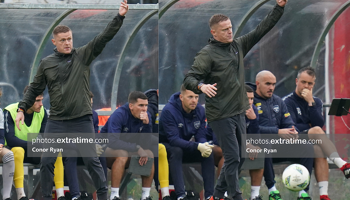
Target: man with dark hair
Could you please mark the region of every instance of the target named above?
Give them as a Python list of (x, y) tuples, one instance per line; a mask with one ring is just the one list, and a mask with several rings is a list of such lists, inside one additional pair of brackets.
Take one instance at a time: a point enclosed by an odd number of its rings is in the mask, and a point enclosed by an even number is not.
[[(279, 138), (284, 139), (294, 139), (298, 138), (298, 129), (294, 128), (294, 123), (282, 99), (273, 93), (275, 88), (276, 78), (270, 71), (264, 70), (256, 74), (256, 85), (248, 84), (255, 90), (254, 97), (254, 105), (257, 107), (259, 116), (259, 126), (261, 134), (278, 134)], [(265, 155), (264, 174), (265, 182), (269, 190), (269, 200), (282, 200), (281, 196), (275, 185), (275, 175), (273, 166), (273, 162), (290, 161), (304, 165), (308, 170), (310, 174), (312, 174), (313, 160), (313, 148), (311, 144), (301, 144), (296, 146), (279, 144), (281, 145), (274, 145), (273, 148), (282, 151), (293, 152), (295, 156), (298, 152), (298, 156), (286, 158), (273, 158), (268, 155)], [(309, 186), (306, 189), (299, 192), (298, 200), (312, 200), (306, 192)], [(308, 156), (300, 157), (300, 155), (310, 155), (310, 158), (305, 158)]]
[[(95, 58), (102, 52), (107, 43), (111, 41), (122, 25), (124, 17), (128, 10), (128, 6), (126, 0), (123, 1), (120, 6), (118, 15), (112, 20), (102, 32), (84, 46), (77, 48), (73, 48), (73, 40), (72, 31), (62, 26), (57, 27), (53, 34), (52, 43), (56, 46), (54, 54), (48, 56), (41, 60), (35, 77), (22, 101), (19, 104), (18, 114), (16, 118), (16, 125), (19, 129), (21, 121), (23, 125), (24, 117), (23, 113), (33, 105), (36, 97), (44, 91), (47, 85), (50, 98), (50, 114), (45, 131), (45, 133), (84, 133), (88, 137), (94, 138), (94, 132), (92, 122), (92, 111), (91, 102), (89, 97), (90, 83), (90, 65)], [(87, 167), (97, 190), (97, 195), (99, 200), (106, 200), (108, 190), (104, 174), (98, 157), (83, 157), (84, 163)], [(41, 174), (42, 192), (44, 200), (52, 200), (52, 188), (54, 165), (57, 157), (47, 157), (44, 152), (40, 170)], [(96, 151), (91, 144), (86, 151), (91, 152)]]
[[(14, 103), (9, 105), (4, 109), (5, 123), (5, 136), (7, 145), (13, 153), (14, 161), (15, 165), (15, 169), (13, 178), (18, 200), (24, 200), (28, 199), (26, 196), (24, 189), (24, 172), (23, 163), (40, 164), (40, 157), (28, 157), (28, 151), (27, 153), (28, 145), (28, 134), (31, 133), (37, 133), (35, 134), (43, 133), (45, 129), (48, 117), (45, 109), (42, 104), (43, 96), (43, 92), (37, 96), (34, 105), (24, 112), (25, 119), (20, 130), (16, 127), (14, 122), (18, 113), (17, 114), (18, 107), (18, 103)], [(57, 199), (60, 200), (64, 199), (64, 193), (63, 189), (64, 185), (64, 175), (63, 168), (62, 157), (60, 157), (55, 161), (54, 180), (56, 189)], [(23, 94), (25, 95), (28, 91), (29, 85), (24, 88)]]
[[(170, 174), (174, 183), (175, 191), (178, 200), (183, 199), (183, 200), (187, 199), (185, 192), (182, 167), (182, 162), (201, 162), (203, 181), (204, 181), (205, 197), (207, 200), (213, 195), (214, 179), (214, 162), (212, 152), (212, 145), (209, 145), (206, 138), (206, 127), (204, 108), (198, 104), (199, 95), (189, 90), (186, 90), (182, 84), (181, 91), (174, 94), (170, 97), (169, 101), (163, 109), (160, 117), (159, 130), (160, 141), (166, 148), (170, 169)], [(195, 141), (190, 141), (194, 135)]]
[(224, 153), (225, 162), (215, 189), (214, 198), (222, 199), (226, 190), (229, 197), (233, 197), (234, 200), (242, 200), (241, 193), (238, 182), (238, 168), (240, 161), (240, 145), (241, 135), (245, 133), (246, 129), (245, 124), (245, 112), (249, 107), (245, 89), (244, 88), (244, 69), (243, 58), (249, 51), (264, 35), (270, 31), (282, 16), (287, 0), (276, 0), (277, 4), (274, 8), (260, 24), (252, 31), (247, 34), (237, 38), (233, 39), (232, 25), (230, 19), (221, 15), (216, 15), (211, 18), (210, 23), (210, 31), (213, 36), (209, 41), (209, 44), (202, 49), (196, 56), (193, 65), (185, 77), (184, 82), (185, 88), (198, 94), (202, 92), (206, 94), (206, 115), (210, 126), (213, 130)]
[(329, 166), (326, 157), (329, 157), (343, 172), (346, 178), (350, 178), (350, 164), (345, 161), (340, 157), (334, 144), (330, 141), (321, 128), (324, 124), (323, 111), (323, 102), (318, 98), (313, 96), (313, 88), (315, 84), (316, 74), (314, 68), (310, 67), (306, 67), (299, 70), (296, 80), (296, 87), (295, 91), (283, 98), (288, 110), (289, 111), (297, 129), (302, 132), (308, 133), (308, 137), (311, 139), (322, 139), (322, 144), (314, 144), (315, 157), (314, 162), (315, 176), (319, 186), (320, 196), (320, 200), (329, 200), (328, 193), (328, 186)]
[[(4, 133), (4, 117), (2, 109), (0, 107), (0, 163), (2, 163), (2, 176), (3, 182), (2, 195), (2, 199), (5, 200), (11, 200), (11, 192), (13, 180), (14, 172), (14, 167), (15, 167), (14, 163), (14, 159), (13, 152), (8, 149), (4, 147), (5, 142)], [(2, 95), (2, 91), (0, 87), (0, 98)]]
[[(105, 152), (107, 159), (107, 165), (111, 170), (111, 193), (110, 200), (120, 200), (119, 193), (119, 187), (126, 167), (129, 167), (130, 160), (130, 156), (135, 155), (140, 156), (139, 163), (142, 166), (149, 162), (148, 158), (154, 158), (153, 152), (148, 149), (153, 144), (150, 144), (146, 134), (137, 134), (138, 140), (135, 134), (131, 133), (152, 133), (152, 123), (150, 114), (147, 112), (148, 100), (146, 95), (139, 91), (134, 91), (129, 94), (128, 103), (120, 107), (114, 111), (103, 128), (101, 129), (101, 133), (108, 133), (108, 139), (109, 141), (108, 146)], [(142, 196), (141, 200), (151, 200), (150, 191), (154, 173), (154, 165), (153, 162), (150, 176), (141, 176), (142, 180)]]

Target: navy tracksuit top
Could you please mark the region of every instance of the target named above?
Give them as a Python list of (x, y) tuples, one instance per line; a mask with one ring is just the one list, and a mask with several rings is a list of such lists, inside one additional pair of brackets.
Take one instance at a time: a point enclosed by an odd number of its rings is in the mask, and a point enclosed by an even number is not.
[[(179, 91), (171, 96), (168, 103), (164, 107), (160, 116), (159, 127), (159, 132), (162, 143), (168, 143), (172, 146), (179, 147), (183, 149), (192, 151), (197, 150), (198, 144), (199, 143), (207, 142), (206, 137), (206, 132), (205, 111), (203, 107), (199, 105), (195, 106), (197, 107), (189, 113), (185, 112), (182, 107), (182, 103), (179, 97), (180, 93)], [(195, 142), (189, 141), (193, 135), (195, 138)]]
[(303, 131), (312, 128), (310, 127), (318, 126), (322, 128), (324, 124), (323, 109), (323, 105), (322, 101), (318, 98), (314, 96), (314, 100), (316, 105), (314, 106), (309, 106), (307, 102), (302, 98), (297, 95), (294, 90), (294, 92), (284, 97), (283, 100), (287, 107), (288, 111), (289, 111), (294, 122), (299, 131)]
[[(143, 134), (136, 135), (130, 133), (152, 133), (152, 125), (151, 127), (152, 122), (150, 114), (147, 112), (149, 120), (149, 124), (143, 124), (143, 121), (133, 116), (129, 108), (129, 102), (115, 110), (109, 118), (105, 125), (101, 130), (101, 133), (108, 133), (108, 141), (109, 139), (108, 147), (114, 149), (122, 149), (127, 151), (136, 152), (137, 150), (136, 145), (140, 145), (143, 148), (147, 147), (151, 144), (147, 144), (148, 139), (147, 134)], [(135, 139), (138, 139), (139, 142), (135, 142)]]

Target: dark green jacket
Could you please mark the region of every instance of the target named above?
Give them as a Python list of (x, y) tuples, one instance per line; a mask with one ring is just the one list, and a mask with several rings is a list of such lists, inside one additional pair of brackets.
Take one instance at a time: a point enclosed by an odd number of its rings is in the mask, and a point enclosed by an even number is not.
[(245, 112), (249, 107), (248, 99), (246, 93), (244, 84), (245, 82), (243, 58), (256, 43), (268, 32), (273, 28), (283, 14), (284, 8), (276, 5), (273, 9), (255, 29), (247, 34), (237, 38), (231, 43), (222, 43), (212, 38), (209, 39), (209, 44), (204, 47), (196, 56), (193, 64), (187, 75), (185, 76), (184, 83), (185, 88), (198, 94), (202, 92), (198, 89), (198, 85), (201, 81), (206, 84), (212, 84), (217, 83), (217, 92), (216, 96), (212, 98), (206, 97), (206, 115), (209, 122), (233, 116)]
[(53, 120), (67, 120), (77, 118), (85, 115), (92, 114), (91, 100), (89, 96), (90, 86), (90, 64), (102, 51), (107, 43), (111, 40), (118, 31), (122, 25), (124, 17), (119, 15), (111, 21), (103, 31), (87, 44), (81, 47), (75, 49), (73, 48), (70, 54), (65, 54), (59, 53), (55, 48), (55, 52), (41, 60), (37, 73), (27, 92), (24, 96), (23, 100), (19, 103), (19, 107), (26, 110), (34, 104), (36, 97), (42, 93), (47, 85), (50, 98), (50, 114), (49, 118)]

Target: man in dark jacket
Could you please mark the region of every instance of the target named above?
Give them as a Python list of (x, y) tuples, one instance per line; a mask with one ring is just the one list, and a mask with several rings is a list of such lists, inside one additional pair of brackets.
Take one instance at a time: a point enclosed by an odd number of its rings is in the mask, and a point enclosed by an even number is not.
[[(73, 39), (72, 32), (69, 27), (62, 25), (58, 25), (53, 31), (53, 37), (52, 42), (56, 46), (55, 53), (42, 59), (35, 77), (22, 101), (19, 104), (18, 113), (16, 119), (16, 125), (20, 130), (20, 121), (23, 125), (24, 117), (23, 113), (34, 104), (35, 98), (44, 91), (47, 85), (50, 98), (50, 114), (45, 131), (45, 133), (86, 133), (86, 136), (94, 138), (94, 132), (92, 122), (92, 109), (89, 95), (90, 85), (90, 64), (102, 51), (107, 43), (111, 40), (121, 27), (124, 17), (128, 10), (128, 6), (125, 0), (120, 6), (118, 15), (111, 21), (103, 31), (87, 44), (78, 48), (73, 48)], [(97, 157), (84, 157), (84, 162), (88, 169), (97, 190), (98, 199), (103, 200), (107, 199), (107, 189), (104, 173)], [(52, 188), (54, 165), (57, 157), (47, 157), (43, 154), (40, 171), (41, 173), (42, 193), (45, 200), (52, 200)], [(91, 145), (90, 152), (95, 151)]]
[(312, 139), (322, 139), (322, 143), (314, 145), (315, 157), (314, 162), (315, 176), (319, 186), (321, 200), (330, 200), (328, 196), (328, 184), (329, 166), (326, 157), (329, 157), (343, 172), (346, 178), (350, 178), (350, 164), (343, 160), (339, 155), (335, 146), (328, 138), (322, 128), (324, 124), (323, 111), (323, 102), (318, 98), (313, 96), (313, 88), (315, 84), (316, 74), (314, 68), (310, 67), (306, 67), (299, 70), (296, 80), (296, 87), (295, 91), (283, 98), (289, 112), (297, 128), (301, 131), (308, 133), (308, 137)]
[(238, 168), (240, 160), (240, 140), (242, 134), (245, 134), (245, 112), (249, 107), (248, 101), (244, 86), (244, 71), (243, 58), (249, 51), (265, 34), (271, 30), (281, 17), (283, 13), (286, 0), (276, 0), (277, 4), (264, 20), (258, 25), (256, 29), (247, 34), (233, 40), (232, 25), (230, 19), (222, 14), (218, 14), (211, 17), (209, 24), (213, 37), (209, 39), (209, 44), (198, 53), (192, 66), (184, 80), (185, 88), (198, 94), (202, 92), (206, 94), (206, 115), (210, 126), (217, 135), (218, 141), (224, 153), (225, 159), (224, 170), (221, 171), (215, 190), (214, 197), (219, 198), (223, 198), (225, 191), (235, 200), (242, 200), (238, 179)]
[[(246, 130), (247, 134), (260, 134), (259, 123), (259, 117), (257, 108), (253, 105), (254, 93), (253, 89), (247, 85), (245, 86), (250, 107), (246, 112), (245, 118), (246, 120)], [(207, 137), (208, 140), (212, 140), (214, 145), (213, 151), (214, 157), (214, 162), (217, 167), (217, 178), (219, 175), (224, 162), (224, 158), (222, 152), (222, 150), (218, 143), (214, 133), (213, 133), (212, 129), (208, 126)], [(260, 200), (261, 196), (259, 195), (260, 187), (263, 175), (263, 169), (250, 169), (251, 185), (251, 200)], [(262, 149), (258, 146), (254, 146), (248, 143), (246, 148), (249, 153), (249, 159), (253, 160), (258, 157), (258, 154), (253, 150), (258, 149)], [(241, 162), (239, 168), (240, 170), (243, 162)], [(240, 158), (243, 159), (245, 158)]]
[[(250, 84), (251, 87), (255, 90), (254, 97), (254, 105), (257, 107), (259, 115), (259, 124), (261, 136), (265, 134), (278, 134), (279, 138), (288, 140), (289, 139), (298, 138), (298, 130), (294, 127), (294, 123), (286, 106), (280, 97), (273, 94), (276, 82), (276, 77), (270, 72), (265, 70), (258, 73), (256, 77), (256, 85)], [(313, 146), (310, 144), (301, 144), (296, 146), (279, 144), (281, 145), (274, 145), (273, 148), (277, 149), (281, 152), (283, 151), (295, 154), (300, 153), (294, 158), (273, 158), (269, 155), (265, 155), (264, 176), (266, 184), (269, 190), (269, 199), (278, 200), (282, 199), (280, 193), (276, 188), (274, 179), (275, 175), (273, 167), (273, 162), (290, 161), (304, 165), (308, 170), (311, 176), (312, 173), (313, 161)], [(311, 199), (306, 192), (308, 188), (299, 192), (298, 200), (309, 200)], [(299, 155), (310, 155), (310, 157), (306, 158), (307, 156), (302, 157)]]
[[(204, 108), (198, 104), (199, 95), (185, 89), (183, 85), (181, 87), (181, 92), (176, 93), (171, 96), (168, 103), (166, 104), (161, 113), (159, 127), (160, 143), (163, 143), (166, 148), (170, 169), (170, 174), (174, 183), (175, 191), (178, 199), (187, 199), (185, 192), (182, 168), (182, 162), (201, 162), (203, 180), (204, 182), (205, 198), (209, 198), (213, 195), (214, 179), (214, 163), (212, 154), (212, 145), (209, 145), (206, 138), (206, 127)], [(194, 135), (195, 141), (190, 140)]]
[[(149, 150), (149, 148), (157, 145), (148, 139), (149, 134), (132, 134), (135, 133), (152, 133), (152, 122), (150, 114), (147, 111), (148, 102), (147, 97), (143, 92), (135, 91), (129, 94), (128, 103), (120, 107), (114, 111), (103, 128), (101, 129), (101, 133), (108, 133), (108, 140), (109, 142), (105, 154), (107, 158), (107, 165), (111, 170), (111, 193), (110, 200), (120, 200), (119, 193), (119, 187), (126, 167), (129, 167), (130, 160), (130, 156), (136, 155), (140, 156), (139, 163), (142, 166), (149, 162), (148, 157), (153, 158), (154, 157), (153, 153)], [(154, 165), (152, 162), (152, 168), (149, 176), (141, 176), (142, 180), (142, 196), (141, 200), (151, 200), (150, 191), (154, 173)]]

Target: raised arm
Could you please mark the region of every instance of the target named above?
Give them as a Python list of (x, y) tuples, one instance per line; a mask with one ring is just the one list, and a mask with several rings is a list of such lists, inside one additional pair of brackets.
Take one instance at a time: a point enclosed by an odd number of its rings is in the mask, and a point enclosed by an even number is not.
[(106, 45), (110, 40), (112, 40), (115, 35), (119, 30), (123, 23), (124, 17), (125, 19), (125, 14), (127, 13), (129, 8), (126, 0), (123, 1), (125, 2), (121, 2), (118, 15), (109, 23), (105, 29), (86, 45), (77, 49), (78, 55), (81, 55), (83, 61), (88, 67), (94, 59), (100, 54)]
[(259, 42), (261, 38), (271, 30), (279, 20), (281, 17), (284, 11), (284, 7), (287, 1), (288, 0), (276, 0), (277, 4), (274, 7), (269, 13), (260, 23), (254, 30), (242, 36), (237, 38), (238, 43), (241, 45), (243, 52), (243, 56), (245, 56), (254, 45)]

